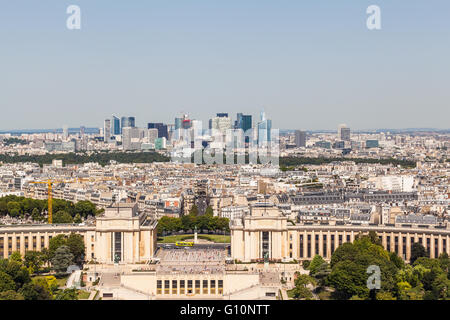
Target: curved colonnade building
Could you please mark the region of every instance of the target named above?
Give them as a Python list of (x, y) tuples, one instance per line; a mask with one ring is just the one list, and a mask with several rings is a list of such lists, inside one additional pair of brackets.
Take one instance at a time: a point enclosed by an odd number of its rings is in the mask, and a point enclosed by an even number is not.
[(285, 217), (275, 206), (268, 204), (259, 204), (251, 208), (251, 214), (241, 219), (233, 220), (231, 224), (231, 251), (232, 258), (244, 262), (255, 262), (262, 261), (266, 257), (271, 261), (306, 260), (311, 259), (317, 254), (329, 260), (337, 247), (347, 242), (353, 242), (357, 234), (367, 234), (371, 231), (375, 231), (386, 251), (395, 252), (406, 261), (409, 261), (411, 254), (411, 247), (414, 242), (420, 242), (429, 252), (431, 258), (436, 258), (443, 252), (449, 253), (450, 229), (448, 225), (442, 226), (404, 224), (398, 225), (364, 224), (338, 224), (334, 222), (324, 224), (303, 222), (296, 224)]

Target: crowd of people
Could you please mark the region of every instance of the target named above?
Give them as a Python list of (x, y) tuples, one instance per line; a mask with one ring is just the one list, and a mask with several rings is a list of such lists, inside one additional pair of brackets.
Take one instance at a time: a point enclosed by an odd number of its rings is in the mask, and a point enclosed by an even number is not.
[(202, 249), (191, 248), (187, 249), (182, 249), (164, 250), (161, 261), (174, 262), (192, 262), (196, 263), (215, 262), (223, 262), (226, 254), (224, 249)]
[(157, 272), (160, 274), (212, 274), (223, 273), (225, 269), (223, 265), (191, 265), (187, 266), (177, 265), (158, 265)]

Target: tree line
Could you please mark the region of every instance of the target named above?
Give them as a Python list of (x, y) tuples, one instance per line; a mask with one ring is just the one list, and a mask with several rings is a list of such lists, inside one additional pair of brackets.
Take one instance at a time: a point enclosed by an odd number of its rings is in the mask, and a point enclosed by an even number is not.
[(192, 231), (196, 229), (201, 233), (205, 231), (218, 231), (229, 232), (229, 219), (213, 216), (213, 211), (211, 207), (207, 207), (206, 211), (204, 215), (198, 215), (198, 207), (194, 204), (190, 210), (188, 215), (183, 215), (181, 218), (164, 216), (158, 221), (157, 230), (159, 236), (166, 235), (164, 234), (175, 232), (182, 230), (186, 232), (187, 231)]
[(341, 157), (333, 158), (317, 157), (319, 158), (299, 157), (282, 157), (278, 160), (281, 167), (287, 167), (307, 165), (317, 165), (328, 164), (334, 162), (352, 161), (358, 164), (362, 163), (375, 164), (380, 164), (384, 165), (391, 164), (395, 166), (399, 165), (406, 168), (415, 168), (417, 162), (409, 160), (402, 160), (391, 158), (373, 159), (375, 158), (345, 158)]
[[(48, 201), (16, 196), (14, 195), (9, 195), (4, 197), (0, 198), (0, 216), (8, 216), (16, 218), (23, 218), (30, 217), (35, 221), (46, 221), (45, 215), (48, 209)], [(53, 223), (80, 223), (81, 221), (89, 216), (94, 216), (100, 212), (92, 202), (88, 201), (80, 201), (76, 203), (61, 199), (52, 199), (53, 215)]]
[[(153, 151), (148, 152), (97, 152), (88, 154), (84, 152), (59, 154), (31, 155), (10, 155), (0, 154), (0, 162), (7, 163), (27, 162), (38, 163), (41, 167), (45, 164), (50, 164), (54, 160), (63, 160), (63, 164), (82, 164), (92, 162), (96, 162), (103, 166), (107, 165), (112, 160), (122, 163), (142, 163), (165, 162), (170, 162), (170, 158)], [(279, 157), (279, 164), (281, 168), (308, 165), (318, 165), (327, 164), (332, 162), (353, 161), (358, 164), (363, 163), (387, 165), (385, 164), (399, 165), (406, 168), (414, 168), (416, 165), (415, 161), (409, 160), (402, 160), (391, 158), (384, 158), (380, 159), (370, 158), (346, 158), (342, 157), (330, 158), (320, 157), (316, 158), (304, 157)], [(248, 153), (245, 157), (245, 163), (249, 162)], [(194, 163), (194, 155), (192, 155), (191, 162)], [(235, 163), (237, 163), (237, 155), (235, 155)], [(224, 154), (224, 164), (225, 162), (225, 156)]]
[(25, 145), (29, 143), (29, 141), (22, 139), (11, 137), (13, 138), (7, 138), (2, 140), (3, 145), (7, 146), (17, 144), (21, 145)]
[[(321, 256), (317, 255), (310, 261), (305, 261), (303, 265), (305, 269), (309, 270), (309, 274), (297, 275), (292, 295), (296, 299), (311, 299), (316, 295), (319, 299), (360, 300), (450, 300), (450, 258), (445, 252), (435, 259), (429, 258), (429, 252), (419, 243), (413, 243), (411, 250), (410, 264), (405, 263), (395, 252), (388, 252), (382, 247), (381, 242), (376, 233), (372, 232), (364, 236), (359, 235), (353, 243), (345, 243), (337, 248), (332, 255), (330, 263), (326, 262)], [(373, 289), (368, 286), (368, 266), (378, 266), (380, 271), (380, 287)]]
[(45, 164), (51, 164), (53, 160), (63, 160), (63, 164), (82, 164), (92, 162), (96, 162), (103, 166), (109, 164), (111, 160), (117, 161), (119, 163), (144, 163), (163, 162), (167, 162), (171, 159), (156, 152), (137, 152), (133, 153), (129, 152), (97, 152), (92, 154), (82, 153), (49, 154), (41, 155), (10, 155), (0, 154), (0, 162), (7, 163), (19, 163), (30, 162), (39, 164), (41, 167)]

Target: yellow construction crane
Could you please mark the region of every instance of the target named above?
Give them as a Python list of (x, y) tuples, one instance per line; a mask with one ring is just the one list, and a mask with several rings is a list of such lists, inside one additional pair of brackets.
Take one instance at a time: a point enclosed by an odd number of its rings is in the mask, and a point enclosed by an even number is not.
[(78, 178), (75, 180), (53, 180), (49, 179), (45, 181), (32, 181), (29, 183), (34, 184), (47, 184), (48, 188), (48, 223), (52, 225), (52, 187), (54, 183), (73, 183), (80, 182), (88, 180), (89, 179)]

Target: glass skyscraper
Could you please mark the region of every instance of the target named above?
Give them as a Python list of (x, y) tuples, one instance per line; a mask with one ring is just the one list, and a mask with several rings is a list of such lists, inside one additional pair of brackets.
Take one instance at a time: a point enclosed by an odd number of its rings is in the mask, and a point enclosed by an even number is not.
[(112, 124), (111, 133), (114, 135), (119, 135), (121, 134), (121, 130), (120, 119), (117, 117), (113, 115), (112, 118)]

